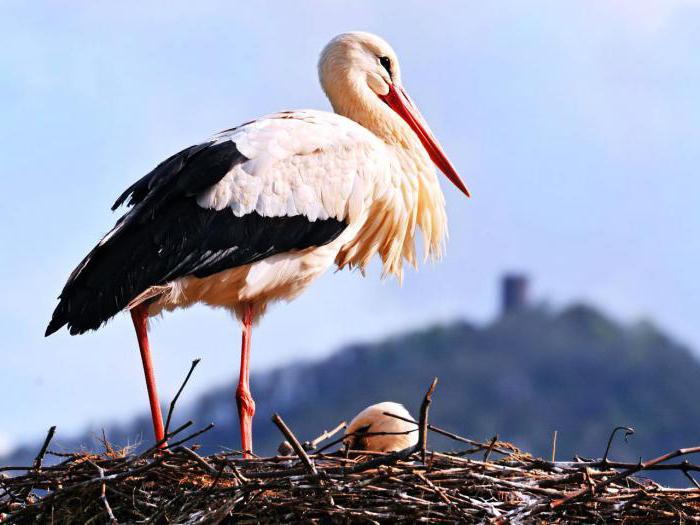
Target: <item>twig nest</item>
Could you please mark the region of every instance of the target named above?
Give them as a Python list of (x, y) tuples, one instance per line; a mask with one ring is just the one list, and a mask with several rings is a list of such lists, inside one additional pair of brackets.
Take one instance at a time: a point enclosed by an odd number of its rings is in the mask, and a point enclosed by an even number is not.
[(344, 443), (354, 450), (362, 450), (386, 452), (398, 451), (417, 444), (418, 438), (418, 425), (392, 416), (393, 415), (413, 421), (414, 419), (403, 405), (387, 401), (367, 407), (354, 418), (346, 429)]

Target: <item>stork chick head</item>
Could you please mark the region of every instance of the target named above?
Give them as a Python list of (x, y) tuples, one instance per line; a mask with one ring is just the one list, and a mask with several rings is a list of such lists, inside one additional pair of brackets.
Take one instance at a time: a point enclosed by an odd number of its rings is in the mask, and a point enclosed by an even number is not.
[[(384, 414), (388, 413), (412, 420), (410, 413), (401, 404), (393, 402), (382, 402), (368, 407), (359, 413), (351, 422), (345, 432), (345, 442), (352, 450), (367, 450), (385, 452), (397, 451), (415, 445), (418, 439), (417, 425)], [(383, 435), (372, 435), (376, 433), (387, 433)]]

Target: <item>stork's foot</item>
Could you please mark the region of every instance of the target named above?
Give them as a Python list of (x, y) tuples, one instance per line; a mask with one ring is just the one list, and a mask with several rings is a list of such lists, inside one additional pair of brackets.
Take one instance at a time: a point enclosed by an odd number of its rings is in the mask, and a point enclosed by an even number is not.
[(244, 453), (244, 457), (249, 457), (253, 450), (252, 435), (252, 420), (255, 413), (255, 403), (249, 391), (239, 387), (236, 392), (236, 400), (238, 408), (242, 445), (242, 449)]

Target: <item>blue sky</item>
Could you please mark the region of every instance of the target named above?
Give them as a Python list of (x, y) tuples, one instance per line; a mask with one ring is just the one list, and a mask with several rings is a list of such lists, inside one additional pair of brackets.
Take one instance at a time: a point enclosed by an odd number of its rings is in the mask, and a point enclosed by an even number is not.
[[(496, 315), (496, 279), (506, 269), (521, 269), (533, 277), (536, 297), (560, 306), (574, 300), (591, 301), (624, 321), (651, 317), (681, 340), (700, 349), (700, 212), (700, 147), (700, 1), (688, 0), (441, 2), (390, 1), (212, 2), (26, 2), (6, 0), (0, 4), (0, 165), (3, 204), (0, 208), (0, 345), (3, 423), (0, 427), (0, 449), (43, 433), (52, 423), (68, 434), (148, 408), (130, 319), (121, 315), (99, 332), (72, 338), (64, 332), (45, 340), (42, 333), (67, 274), (117, 218), (108, 210), (116, 195), (166, 156), (221, 129), (283, 108), (328, 108), (314, 73), (319, 50), (335, 33), (357, 29), (376, 32), (391, 42), (401, 59), (404, 82), (474, 195), (470, 202), (445, 183), (451, 234), (444, 261), (407, 274), (403, 287), (379, 279), (376, 269), (365, 279), (350, 273), (328, 274), (297, 302), (275, 306), (253, 335), (253, 370), (296, 360), (321, 357), (348, 340), (364, 340), (461, 316), (484, 322)], [(162, 398), (170, 399), (193, 357), (204, 357), (187, 394), (237, 378), (239, 329), (225, 312), (196, 308), (155, 321), (151, 335)]]

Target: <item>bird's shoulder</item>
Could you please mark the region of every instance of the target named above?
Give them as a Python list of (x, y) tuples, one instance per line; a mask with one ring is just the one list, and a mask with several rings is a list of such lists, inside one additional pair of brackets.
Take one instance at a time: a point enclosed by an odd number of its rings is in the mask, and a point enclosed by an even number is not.
[(232, 143), (245, 159), (233, 166), (225, 176), (198, 196), (197, 201), (204, 208), (220, 209), (231, 208), (236, 216), (242, 216), (254, 211), (264, 216), (285, 216), (304, 215), (311, 220), (333, 218), (341, 220), (354, 216), (362, 209), (366, 197), (372, 190), (377, 173), (389, 170), (384, 143), (362, 126), (351, 120), (333, 113), (311, 110), (298, 110), (277, 113), (220, 133), (212, 138), (213, 144)]
[(251, 159), (263, 155), (276, 155), (280, 156), (312, 154), (319, 151), (342, 148), (349, 146), (383, 149), (384, 143), (370, 131), (356, 122), (336, 113), (310, 109), (303, 109), (278, 112), (220, 132), (211, 139), (217, 143), (229, 140), (235, 143), (243, 155)]
[(362, 210), (367, 195), (373, 191), (377, 174), (389, 172), (390, 157), (383, 142), (361, 125), (345, 117), (333, 113), (315, 110), (296, 110), (275, 113), (220, 132), (200, 143), (186, 148), (163, 161), (152, 171), (127, 189), (115, 202), (113, 209), (124, 203), (138, 206), (128, 216), (129, 220), (153, 216), (155, 210), (180, 197), (194, 198), (201, 208), (219, 210), (230, 208), (238, 218), (254, 212), (267, 217), (303, 215), (311, 220), (333, 218), (341, 220), (354, 216)]

